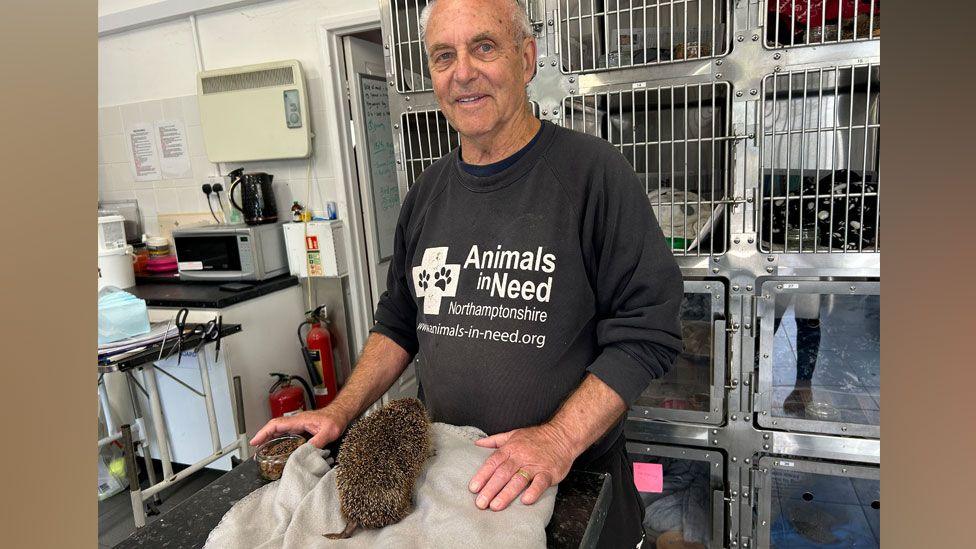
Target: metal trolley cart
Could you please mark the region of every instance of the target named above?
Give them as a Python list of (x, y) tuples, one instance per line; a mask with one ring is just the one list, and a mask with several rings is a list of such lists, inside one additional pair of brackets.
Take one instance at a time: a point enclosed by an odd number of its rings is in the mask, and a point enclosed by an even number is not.
[[(668, 375), (647, 390), (632, 409), (626, 427), (635, 460), (656, 459), (720, 460), (707, 482), (723, 496), (702, 503), (712, 518), (707, 547), (771, 547), (878, 546), (880, 435), (880, 22), (881, 0), (530, 0), (525, 6), (539, 44), (537, 73), (528, 90), (537, 117), (608, 140), (633, 164), (686, 279), (682, 319), (688, 348)], [(427, 0), (379, 0), (399, 188), (403, 196), (425, 167), (458, 145), (458, 136), (437, 108), (416, 21)]]
[[(185, 333), (183, 322), (178, 322), (181, 335), (148, 346), (114, 361), (98, 362), (99, 376), (116, 372), (124, 373), (126, 385), (131, 396), (135, 421), (134, 425), (124, 424), (119, 426), (117, 432), (112, 420), (104, 384), (99, 381), (99, 399), (105, 413), (109, 434), (98, 442), (99, 447), (114, 441), (121, 441), (125, 457), (134, 521), (137, 528), (146, 526), (146, 510), (143, 505), (149, 499), (159, 504), (159, 492), (177, 483), (222, 457), (230, 455), (236, 451), (241, 460), (247, 460), (250, 452), (243, 415), (243, 400), (239, 376), (234, 376), (234, 418), (236, 431), (233, 442), (223, 446), (218, 428), (208, 363), (207, 348), (222, 338), (243, 331), (240, 324), (213, 325), (209, 334), (204, 325), (186, 325), (189, 331)], [(178, 472), (174, 472), (171, 457), (169, 432), (165, 423), (156, 373), (173, 376), (155, 364), (161, 357), (173, 353), (180, 354), (184, 351), (192, 351), (196, 356), (202, 392), (178, 380), (176, 381), (203, 399), (212, 445), (212, 453)], [(140, 487), (136, 457), (137, 447), (142, 451), (150, 486), (144, 489)], [(152, 436), (149, 432), (133, 384), (144, 394), (149, 403), (149, 421), (152, 426)], [(150, 446), (155, 446), (161, 461), (163, 478), (157, 482), (151, 462)], [(144, 372), (145, 389), (134, 374), (137, 370)], [(155, 506), (150, 502), (150, 510), (155, 513)]]

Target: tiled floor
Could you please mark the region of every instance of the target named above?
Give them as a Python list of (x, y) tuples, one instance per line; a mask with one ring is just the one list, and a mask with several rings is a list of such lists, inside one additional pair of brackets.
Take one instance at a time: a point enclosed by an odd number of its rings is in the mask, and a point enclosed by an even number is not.
[[(127, 489), (99, 503), (99, 548), (109, 548), (121, 542), (135, 531), (135, 527), (130, 497)], [(162, 502), (158, 507), (161, 514), (187, 498), (211, 482), (225, 472), (217, 470), (204, 469), (195, 473), (185, 480), (161, 493)], [(154, 461), (158, 480), (162, 476), (161, 465)], [(160, 515), (147, 517), (147, 524), (158, 519)], [(148, 483), (143, 474), (142, 486), (147, 487)], [(178, 472), (179, 467), (174, 465), (174, 469)]]

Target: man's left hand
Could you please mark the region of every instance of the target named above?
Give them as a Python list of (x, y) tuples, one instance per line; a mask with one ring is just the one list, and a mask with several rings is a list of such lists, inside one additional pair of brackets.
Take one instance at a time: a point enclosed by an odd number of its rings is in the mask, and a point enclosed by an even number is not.
[(565, 439), (547, 424), (500, 433), (479, 440), (474, 443), (482, 447), (497, 449), (486, 461), (469, 483), (469, 491), (479, 494), (476, 500), (477, 508), (484, 509), (489, 507), (494, 511), (502, 511), (522, 492), (521, 502), (526, 505), (534, 504), (546, 489), (564, 479), (577, 456)]

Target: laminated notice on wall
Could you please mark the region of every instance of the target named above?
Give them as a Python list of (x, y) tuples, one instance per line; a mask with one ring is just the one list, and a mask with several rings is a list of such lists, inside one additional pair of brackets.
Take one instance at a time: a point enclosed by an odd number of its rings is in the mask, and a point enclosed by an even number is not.
[(150, 124), (136, 123), (126, 129), (127, 145), (130, 155), (130, 164), (135, 181), (153, 181), (161, 179), (153, 128)]
[(155, 136), (158, 146), (161, 171), (163, 179), (176, 179), (192, 177), (191, 165), (187, 148), (185, 128), (182, 121), (176, 120), (155, 121)]

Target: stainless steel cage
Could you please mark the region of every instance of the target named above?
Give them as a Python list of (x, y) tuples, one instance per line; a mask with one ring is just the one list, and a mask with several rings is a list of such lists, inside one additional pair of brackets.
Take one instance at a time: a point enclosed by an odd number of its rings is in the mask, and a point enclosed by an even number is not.
[(646, 472), (641, 469), (647, 467), (646, 475), (653, 478), (641, 479), (645, 489), (639, 491), (645, 510), (645, 543), (658, 543), (661, 536), (671, 532), (672, 536), (691, 543), (699, 543), (710, 548), (723, 548), (724, 530), (724, 458), (719, 452), (712, 450), (660, 445), (652, 445), (629, 442), (625, 445), (629, 456), (635, 467), (635, 476)]
[(767, 48), (783, 48), (810, 45), (817, 45), (881, 39), (880, 8), (881, 0), (763, 0), (765, 18), (766, 38), (764, 43)]
[(730, 173), (728, 169), (730, 136), (729, 125), (729, 84), (722, 82), (637, 89), (633, 87), (567, 97), (563, 102), (564, 126), (600, 137), (615, 145), (632, 165), (644, 184), (645, 192), (666, 237), (676, 255), (720, 255), (727, 250), (728, 212)]
[(393, 23), (392, 48), (393, 71), (397, 91), (401, 93), (423, 91), (432, 89), (425, 49), (420, 37), (419, 17), (424, 7), (428, 4), (428, 0), (389, 0), (392, 8)]
[(726, 291), (724, 283), (718, 280), (685, 280), (684, 285), (685, 294), (681, 309), (682, 333), (685, 343), (685, 348), (671, 369), (662, 379), (651, 384), (637, 399), (630, 411), (630, 416), (657, 420), (709, 424), (721, 424), (724, 419), (724, 383), (727, 359), (726, 306)]
[[(441, 157), (460, 145), (460, 135), (451, 125), (442, 112), (436, 109), (405, 112), (401, 116), (399, 124), (403, 128), (402, 135), (402, 146), (404, 167), (406, 171), (408, 188), (412, 186), (423, 171)], [(529, 102), (534, 112), (538, 112), (538, 105), (533, 102)]]
[(879, 468), (827, 462), (819, 462), (783, 457), (763, 456), (752, 471), (754, 478), (753, 496), (757, 547), (777, 549), (789, 549), (805, 547), (880, 547), (880, 479)]
[(880, 434), (880, 283), (875, 281), (836, 281), (777, 279), (763, 282), (756, 314), (760, 322), (757, 393), (755, 406), (759, 425), (770, 429), (878, 438)]
[(655, 65), (694, 59), (703, 59), (725, 55), (729, 48), (727, 24), (730, 19), (729, 4), (724, 0), (558, 0), (558, 38), (562, 70), (566, 73), (584, 73), (619, 68)]
[[(757, 501), (770, 487), (758, 462), (763, 455), (829, 469), (826, 474), (843, 477), (848, 470), (876, 474), (880, 458), (880, 389), (876, 314), (880, 299), (880, 0), (535, 0), (526, 4), (538, 46), (535, 77), (527, 89), (538, 117), (609, 141), (633, 165), (685, 278), (685, 339), (699, 338), (670, 374), (643, 393), (626, 418), (626, 439), (707, 453), (722, 462), (723, 506), (724, 530), (714, 529), (708, 546), (765, 547), (784, 544), (771, 527), (770, 503), (762, 513)], [(388, 86), (401, 194), (406, 192), (425, 167), (458, 145), (458, 136), (437, 109), (415, 20), (428, 0), (380, 0)], [(784, 411), (796, 386), (799, 346), (809, 345), (813, 323), (797, 328), (797, 302), (819, 299), (822, 327), (809, 400), (802, 414)], [(860, 323), (839, 329), (856, 335), (832, 341), (842, 311), (860, 313)], [(827, 514), (812, 523), (822, 530), (831, 523)]]
[(460, 137), (458, 133), (449, 123), (443, 113), (437, 110), (407, 112), (402, 114), (400, 123), (404, 129), (403, 134), (403, 148), (408, 187), (412, 186), (423, 171), (442, 156), (454, 148), (460, 145)]
[(760, 226), (760, 250), (765, 253), (814, 253), (879, 252), (880, 245), (880, 66), (868, 64), (777, 73), (764, 77), (760, 128), (762, 132), (760, 143), (761, 166), (759, 222)]

